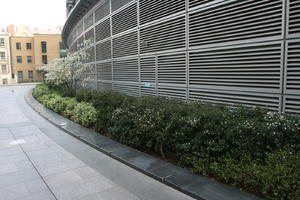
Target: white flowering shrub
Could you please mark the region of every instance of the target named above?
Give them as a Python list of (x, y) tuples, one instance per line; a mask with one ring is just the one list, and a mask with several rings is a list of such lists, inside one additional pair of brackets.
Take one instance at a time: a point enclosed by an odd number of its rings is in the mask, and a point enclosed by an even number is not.
[[(46, 74), (45, 81), (50, 84), (56, 86), (61, 86), (70, 88), (75, 89), (79, 87), (85, 87), (87, 83), (94, 82), (94, 77), (92, 77), (93, 66), (85, 63), (89, 57), (88, 53), (84, 50), (67, 54), (67, 57), (56, 59), (53, 63), (43, 66), (43, 70)], [(84, 44), (85, 49), (89, 46), (90, 42), (86, 40)]]

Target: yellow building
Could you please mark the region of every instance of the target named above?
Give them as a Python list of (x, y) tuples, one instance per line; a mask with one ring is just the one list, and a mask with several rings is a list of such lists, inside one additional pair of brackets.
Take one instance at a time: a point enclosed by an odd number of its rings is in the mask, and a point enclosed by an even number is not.
[(41, 81), (43, 80), (43, 73), (41, 69), (43, 65), (51, 63), (54, 59), (65, 56), (65, 49), (62, 43), (60, 34), (33, 34), (33, 36), (22, 36), (11, 36), (11, 47), (12, 67), (12, 71), (18, 82), (18, 83), (22, 82)]

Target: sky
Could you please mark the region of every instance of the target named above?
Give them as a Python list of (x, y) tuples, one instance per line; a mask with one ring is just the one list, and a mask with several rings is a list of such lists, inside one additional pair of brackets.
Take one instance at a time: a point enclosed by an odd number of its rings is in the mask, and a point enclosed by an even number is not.
[(24, 25), (31, 28), (46, 29), (53, 28), (59, 26), (63, 26), (66, 19), (66, 11), (65, 0), (1, 0), (0, 17), (0, 29), (4, 28), (11, 24), (18, 25)]

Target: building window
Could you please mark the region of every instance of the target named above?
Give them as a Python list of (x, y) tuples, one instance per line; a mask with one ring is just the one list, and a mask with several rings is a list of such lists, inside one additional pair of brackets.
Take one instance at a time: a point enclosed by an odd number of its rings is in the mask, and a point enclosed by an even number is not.
[(41, 44), (42, 53), (47, 53), (47, 43), (44, 41), (42, 41)]
[(2, 48), (5, 44), (4, 38), (0, 38), (0, 46), (2, 46)]
[(33, 71), (28, 71), (28, 77), (29, 79), (33, 79), (34, 78)]
[(60, 42), (59, 45), (60, 46), (60, 50), (65, 50), (66, 48), (63, 42)]
[(2, 73), (7, 73), (7, 66), (5, 65), (1, 65), (1, 69)]
[(7, 78), (3, 78), (2, 81), (3, 86), (4, 85), (8, 84), (8, 79)]
[(23, 71), (18, 71), (18, 80), (23, 80)]
[(17, 56), (17, 63), (22, 63), (22, 56)]
[(32, 63), (32, 56), (27, 56), (27, 63)]
[(67, 55), (66, 49), (64, 43), (62, 42), (59, 43), (60, 49), (60, 58), (66, 57)]
[(26, 46), (27, 50), (31, 50), (32, 48), (32, 44), (30, 43), (26, 43)]
[(21, 43), (17, 42), (16, 44), (16, 48), (17, 50), (21, 50)]
[(0, 52), (0, 60), (5, 60), (5, 52)]
[(47, 55), (42, 55), (42, 63), (44, 64), (48, 64)]

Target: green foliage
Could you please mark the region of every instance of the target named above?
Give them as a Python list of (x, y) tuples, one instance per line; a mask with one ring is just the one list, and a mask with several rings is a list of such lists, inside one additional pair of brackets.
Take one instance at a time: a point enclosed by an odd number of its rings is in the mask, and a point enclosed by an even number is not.
[(89, 103), (81, 102), (80, 103), (74, 98), (66, 97), (62, 97), (61, 92), (55, 91), (42, 84), (36, 87), (33, 92), (33, 96), (40, 102), (53, 111), (63, 115), (68, 118), (84, 126), (88, 127), (92, 126), (96, 122), (97, 116), (97, 112), (93, 105)]
[(51, 93), (50, 92), (50, 91), (49, 87), (45, 84), (39, 84), (38, 86), (34, 88), (32, 95), (36, 98), (42, 97), (43, 95)]
[(75, 98), (68, 98), (70, 99), (66, 99), (65, 104), (66, 102), (66, 107), (63, 113), (64, 116), (70, 119), (71, 119), (71, 116), (72, 118), (74, 112), (73, 111), (78, 103)]
[(73, 111), (73, 113), (71, 119), (72, 120), (84, 126), (89, 127), (93, 126), (96, 121), (97, 113), (96, 109), (92, 106), (92, 104), (84, 102), (81, 102), (76, 105)]
[(75, 91), (64, 88), (47, 89), (45, 85), (37, 86), (34, 96), (45, 105), (71, 119), (86, 126), (93, 128), (124, 144), (149, 152), (159, 154), (163, 158), (203, 175), (211, 176), (221, 181), (257, 194), (271, 200), (296, 200), (300, 195), (300, 120), (298, 116), (272, 112), (259, 108), (249, 108), (241, 107), (233, 110), (226, 107), (209, 104), (203, 104), (196, 102), (188, 102), (171, 99), (155, 97), (131, 97), (111, 91), (99, 91), (91, 89), (80, 89)]
[(193, 172), (215, 177), (219, 180), (233, 185), (237, 187), (244, 188), (251, 192), (258, 193), (268, 199), (273, 200), (296, 200), (300, 195), (300, 157), (298, 152), (297, 154), (294, 150), (288, 149), (271, 152), (266, 154), (266, 158), (263, 160), (258, 159), (254, 160), (246, 154), (244, 157), (238, 160), (229, 157), (211, 158), (206, 155), (195, 154), (186, 158)]

